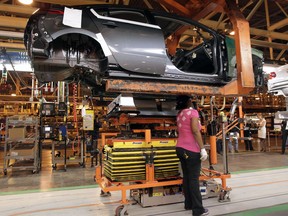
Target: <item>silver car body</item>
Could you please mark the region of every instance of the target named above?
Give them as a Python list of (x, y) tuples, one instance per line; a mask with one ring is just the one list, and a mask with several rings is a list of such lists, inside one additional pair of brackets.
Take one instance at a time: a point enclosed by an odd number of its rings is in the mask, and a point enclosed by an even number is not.
[[(129, 71), (144, 73), (152, 73), (163, 74), (165, 70), (167, 57), (165, 50), (165, 46), (162, 32), (159, 26), (155, 25), (132, 21), (110, 17), (100, 16), (93, 8), (89, 10), (95, 15), (93, 21), (100, 31), (103, 38), (106, 42), (107, 46), (121, 67)], [(115, 32), (115, 28), (122, 29), (120, 34), (115, 37), (115, 33), (111, 33), (111, 28)], [(133, 32), (128, 30), (133, 29)], [(141, 33), (138, 32), (145, 32), (145, 34)]]
[[(161, 81), (200, 83), (208, 85), (224, 85), (236, 78), (235, 67), (229, 63), (235, 55), (235, 49), (234, 42), (206, 26), (187, 18), (167, 13), (107, 5), (95, 5), (74, 7), (75, 12), (80, 14), (79, 20), (74, 19), (73, 13), (69, 15), (81, 26), (74, 26), (65, 22), (66, 9), (54, 10), (41, 10), (31, 16), (25, 30), (24, 42), (33, 65), (36, 76), (40, 82), (80, 80), (91, 86), (98, 84), (103, 80), (116, 77), (122, 79), (147, 79)], [(187, 47), (180, 47), (172, 54), (168, 49), (167, 43), (180, 29), (181, 35), (178, 46), (182, 43), (186, 43)], [(257, 53), (254, 57), (259, 59), (260, 65), (254, 68), (261, 69), (262, 56)], [(187, 34), (192, 34), (196, 41), (185, 40)], [(259, 76), (259, 71), (253, 72)]]
[(275, 68), (275, 72), (271, 72), (267, 84), (269, 93), (273, 93), (276, 95), (282, 95), (286, 97), (288, 97), (288, 64), (286, 65), (285, 65)]

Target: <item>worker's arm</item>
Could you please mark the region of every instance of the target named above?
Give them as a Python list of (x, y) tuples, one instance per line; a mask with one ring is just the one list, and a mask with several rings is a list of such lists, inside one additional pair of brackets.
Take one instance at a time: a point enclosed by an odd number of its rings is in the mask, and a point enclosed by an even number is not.
[(259, 126), (262, 127), (266, 124), (265, 123), (264, 119), (261, 119), (259, 123)]
[(199, 129), (199, 119), (195, 117), (192, 117), (191, 120), (191, 127), (192, 133), (194, 136), (194, 137), (200, 148), (201, 149), (205, 148), (204, 147), (204, 146), (200, 130)]

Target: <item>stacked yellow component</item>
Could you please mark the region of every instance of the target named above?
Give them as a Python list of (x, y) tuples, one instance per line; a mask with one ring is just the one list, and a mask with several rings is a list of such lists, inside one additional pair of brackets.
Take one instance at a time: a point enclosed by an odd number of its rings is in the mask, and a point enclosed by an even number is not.
[(176, 142), (176, 140), (174, 139), (154, 139), (150, 142), (148, 142), (148, 143), (143, 140), (122, 140), (121, 139), (113, 141), (113, 149), (131, 148), (135, 149), (136, 148), (149, 148), (153, 147), (156, 148), (161, 147), (159, 148), (166, 147), (171, 147), (175, 148)]
[(177, 157), (175, 150), (175, 141), (168, 140), (168, 142), (164, 141), (160, 141), (152, 142), (154, 144), (153, 147), (148, 148), (143, 147), (145, 143), (140, 143), (140, 141), (134, 144), (134, 149), (130, 142), (128, 146), (127, 142), (121, 146), (119, 146), (119, 141), (115, 146), (115, 142), (112, 148), (105, 148), (106, 156), (104, 162), (104, 175), (113, 181), (126, 181), (145, 180), (146, 176), (146, 164), (150, 163), (154, 164), (155, 179), (165, 179), (180, 175), (179, 174), (179, 160)]

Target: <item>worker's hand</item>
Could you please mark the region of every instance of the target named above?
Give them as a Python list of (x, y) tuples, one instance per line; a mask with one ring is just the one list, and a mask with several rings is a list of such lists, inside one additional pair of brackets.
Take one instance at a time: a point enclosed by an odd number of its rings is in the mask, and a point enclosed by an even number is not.
[(205, 148), (202, 148), (200, 154), (201, 155), (200, 159), (201, 161), (205, 161), (208, 157), (207, 150), (206, 152)]

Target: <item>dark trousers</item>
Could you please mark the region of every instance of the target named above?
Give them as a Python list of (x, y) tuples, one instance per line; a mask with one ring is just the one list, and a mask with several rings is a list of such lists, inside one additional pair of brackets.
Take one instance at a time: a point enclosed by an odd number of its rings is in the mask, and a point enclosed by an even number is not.
[(248, 150), (255, 150), (253, 148), (252, 141), (253, 140), (245, 140), (245, 149)]
[[(245, 149), (248, 150), (255, 150), (253, 149), (252, 140), (248, 140), (250, 139), (246, 140), (245, 141)], [(250, 130), (244, 130), (244, 137), (247, 138), (251, 138), (251, 134)]]
[(287, 130), (283, 131), (282, 132), (282, 154), (284, 154), (286, 149), (286, 143), (288, 132)]
[(204, 212), (204, 210), (202, 202), (202, 198), (199, 186), (199, 179), (201, 166), (200, 153), (197, 153), (186, 150), (182, 148), (176, 147), (176, 151), (177, 155), (180, 160), (183, 173), (183, 188), (185, 200), (184, 205), (185, 205), (185, 209), (192, 209), (193, 216), (200, 215)]

